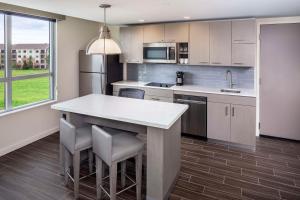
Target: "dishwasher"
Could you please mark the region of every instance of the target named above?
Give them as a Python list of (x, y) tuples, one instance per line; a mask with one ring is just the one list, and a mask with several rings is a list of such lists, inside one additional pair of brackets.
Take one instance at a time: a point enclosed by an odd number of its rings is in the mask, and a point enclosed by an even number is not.
[(200, 138), (207, 138), (207, 97), (199, 96), (195, 96), (178, 94), (174, 94), (174, 103), (186, 104), (190, 106), (189, 107), (187, 111), (183, 114), (181, 119), (182, 133), (185, 134), (194, 136), (198, 136)]

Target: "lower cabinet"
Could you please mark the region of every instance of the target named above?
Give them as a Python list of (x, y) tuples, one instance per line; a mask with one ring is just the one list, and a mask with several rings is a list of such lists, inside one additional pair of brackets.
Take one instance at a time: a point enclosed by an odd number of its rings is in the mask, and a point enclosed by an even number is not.
[(254, 106), (238, 105), (234, 104), (222, 103), (208, 102), (207, 107), (207, 121), (208, 125), (207, 130), (207, 134), (208, 138), (216, 139), (238, 143), (250, 145), (255, 145), (255, 129), (256, 109)]
[(230, 140), (230, 104), (218, 103), (208, 102), (207, 105), (207, 132), (208, 138), (223, 140), (228, 141)]
[(232, 104), (231, 107), (231, 128), (230, 141), (233, 142), (245, 144), (254, 145), (255, 143), (255, 131), (256, 125), (255, 127), (256, 112), (256, 108), (252, 106), (236, 105)]

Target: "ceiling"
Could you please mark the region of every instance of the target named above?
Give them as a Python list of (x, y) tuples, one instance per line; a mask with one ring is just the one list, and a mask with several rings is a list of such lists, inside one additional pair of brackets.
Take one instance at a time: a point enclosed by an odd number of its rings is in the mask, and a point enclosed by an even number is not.
[(45, 0), (1, 0), (1, 2), (23, 6), (75, 17), (96, 21), (103, 21), (103, 11), (98, 6), (102, 3), (108, 3), (112, 5), (112, 8), (107, 11), (108, 24), (123, 24), (142, 23), (138, 20), (145, 20), (143, 23), (160, 22), (163, 21), (175, 21), (188, 20), (183, 17), (189, 17), (193, 20), (198, 19), (211, 19), (232, 18), (255, 17), (291, 16), (300, 16), (300, 0), (103, 0)]

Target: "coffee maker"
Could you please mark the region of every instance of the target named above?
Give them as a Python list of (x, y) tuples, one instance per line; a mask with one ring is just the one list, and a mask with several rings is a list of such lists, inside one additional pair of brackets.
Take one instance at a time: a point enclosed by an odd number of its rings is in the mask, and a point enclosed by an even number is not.
[(177, 71), (176, 74), (176, 85), (178, 86), (182, 86), (184, 83), (184, 72), (180, 71)]

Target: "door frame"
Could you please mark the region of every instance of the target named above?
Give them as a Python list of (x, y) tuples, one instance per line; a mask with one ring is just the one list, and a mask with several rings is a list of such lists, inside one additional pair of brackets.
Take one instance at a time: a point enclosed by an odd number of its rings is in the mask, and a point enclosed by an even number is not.
[(256, 60), (255, 79), (256, 100), (256, 136), (259, 136), (260, 132), (259, 128), (260, 116), (260, 79), (261, 81), (260, 72), (260, 28), (262, 25), (275, 24), (295, 23), (300, 23), (300, 16), (296, 16), (292, 17), (286, 17), (266, 18), (257, 18), (256, 22), (257, 38), (257, 43)]

